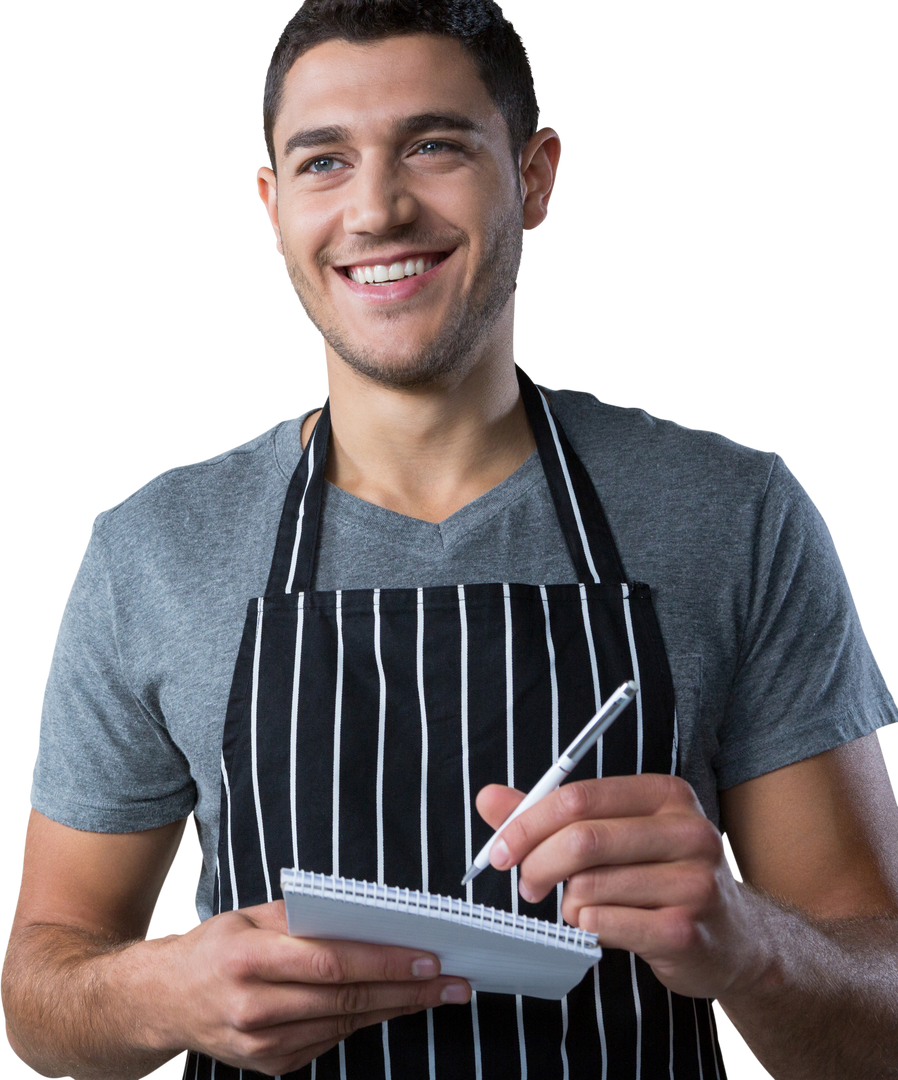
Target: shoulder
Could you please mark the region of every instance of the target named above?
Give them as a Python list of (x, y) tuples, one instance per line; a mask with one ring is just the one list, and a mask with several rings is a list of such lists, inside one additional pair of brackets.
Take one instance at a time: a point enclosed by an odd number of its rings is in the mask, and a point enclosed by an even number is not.
[(272, 473), (288, 481), (298, 459), (300, 419), (284, 421), (248, 442), (203, 461), (171, 469), (157, 476), (120, 503), (99, 515), (97, 522), (112, 528), (115, 522), (149, 510), (192, 501), (200, 504), (224, 489), (232, 492), (235, 482), (242, 487), (251, 484), (261, 475)]
[(588, 467), (592, 461), (603, 460), (643, 468), (660, 468), (666, 476), (678, 478), (706, 488), (718, 487), (730, 477), (737, 478), (741, 488), (748, 482), (766, 486), (778, 460), (775, 454), (746, 447), (714, 432), (688, 428), (672, 421), (653, 416), (642, 409), (613, 406), (600, 401), (591, 394), (567, 390), (549, 391), (551, 406), (561, 420), (570, 439)]
[(136, 545), (143, 549), (174, 540), (179, 547), (201, 539), (204, 546), (214, 545), (217, 537), (224, 540), (271, 502), (281, 499), (300, 455), (299, 435), (302, 417), (282, 422), (248, 442), (203, 461), (169, 470), (156, 477), (122, 502), (99, 515), (94, 526), (94, 541), (123, 553)]
[(550, 401), (571, 442), (590, 475), (614, 527), (616, 521), (622, 529), (662, 534), (666, 546), (688, 536), (691, 546), (730, 542), (740, 536), (748, 544), (769, 501), (806, 502), (806, 497), (777, 454), (748, 448), (714, 432), (691, 429), (633, 408), (623, 408), (605, 404), (589, 394), (564, 390), (550, 392)]

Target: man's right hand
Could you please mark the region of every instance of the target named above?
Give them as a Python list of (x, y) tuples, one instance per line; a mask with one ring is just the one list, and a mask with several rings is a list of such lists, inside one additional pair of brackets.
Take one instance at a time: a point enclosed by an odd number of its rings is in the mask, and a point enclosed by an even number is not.
[(12, 1048), (32, 1067), (47, 1076), (69, 1075), (77, 1080), (124, 1080), (143, 1076), (188, 1047), (237, 1066), (276, 1076), (302, 1066), (360, 1027), (444, 1003), (469, 1001), (470, 989), (464, 980), (440, 976), (437, 958), (419, 950), (345, 942), (305, 940), (287, 936), (284, 904), (277, 902), (215, 916), (184, 935), (144, 941), (155, 902), (180, 840), (184, 822), (138, 833), (102, 834), (73, 830), (32, 811), (26, 847), (22, 887), (3, 975), (3, 997)]
[(176, 980), (179, 988), (158, 1012), (160, 1049), (195, 1048), (225, 1063), (275, 1076), (300, 1068), (359, 1028), (446, 1003), (468, 1002), (471, 990), (463, 979), (439, 977), (439, 961), (431, 954), (410, 949), (339, 941), (322, 941), (288, 937), (283, 900), (216, 916), (177, 940), (158, 972), (165, 980)]

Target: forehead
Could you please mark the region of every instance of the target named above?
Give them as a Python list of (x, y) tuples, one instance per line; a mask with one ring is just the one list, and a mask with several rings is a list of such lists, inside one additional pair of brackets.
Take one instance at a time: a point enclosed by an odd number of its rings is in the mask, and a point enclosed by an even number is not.
[(279, 112), (274, 127), (275, 146), (279, 157), (287, 140), (296, 130), (332, 126), (344, 127), (359, 139), (380, 134), (406, 116), (455, 114), (469, 117), (490, 133), (494, 131), (506, 137), (504, 121), (486, 89), (468, 52), (452, 38), (429, 35), (400, 35), (369, 43), (352, 43), (337, 39), (315, 46), (296, 60), (285, 79)]

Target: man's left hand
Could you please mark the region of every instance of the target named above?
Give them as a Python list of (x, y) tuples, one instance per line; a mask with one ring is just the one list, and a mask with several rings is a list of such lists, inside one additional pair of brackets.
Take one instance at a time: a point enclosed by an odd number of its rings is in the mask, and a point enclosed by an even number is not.
[[(562, 910), (566, 922), (597, 934), (602, 946), (633, 951), (650, 964), (659, 980), (675, 992), (694, 997), (719, 997), (765, 970), (763, 922), (766, 905), (754, 902), (759, 898), (736, 882), (726, 861), (721, 834), (704, 815), (693, 789), (683, 779), (665, 775), (646, 774), (570, 782), (547, 796), (511, 823), (492, 847), (491, 864), (501, 871), (519, 865), (519, 891), (526, 901), (539, 902), (560, 882), (566, 882)], [(525, 796), (520, 791), (492, 784), (478, 794), (477, 809), (493, 829), (499, 826)]]

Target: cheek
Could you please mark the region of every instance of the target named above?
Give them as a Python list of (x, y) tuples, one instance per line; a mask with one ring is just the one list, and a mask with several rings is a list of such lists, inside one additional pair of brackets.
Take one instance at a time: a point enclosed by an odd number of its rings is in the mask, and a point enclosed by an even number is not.
[(283, 243), (297, 262), (305, 266), (328, 261), (327, 251), (336, 251), (336, 245), (339, 241), (339, 230), (342, 214), (333, 204), (333, 200), (326, 200), (331, 205), (325, 205), (325, 200), (317, 200), (311, 205), (289, 205), (280, 207), (280, 227)]

